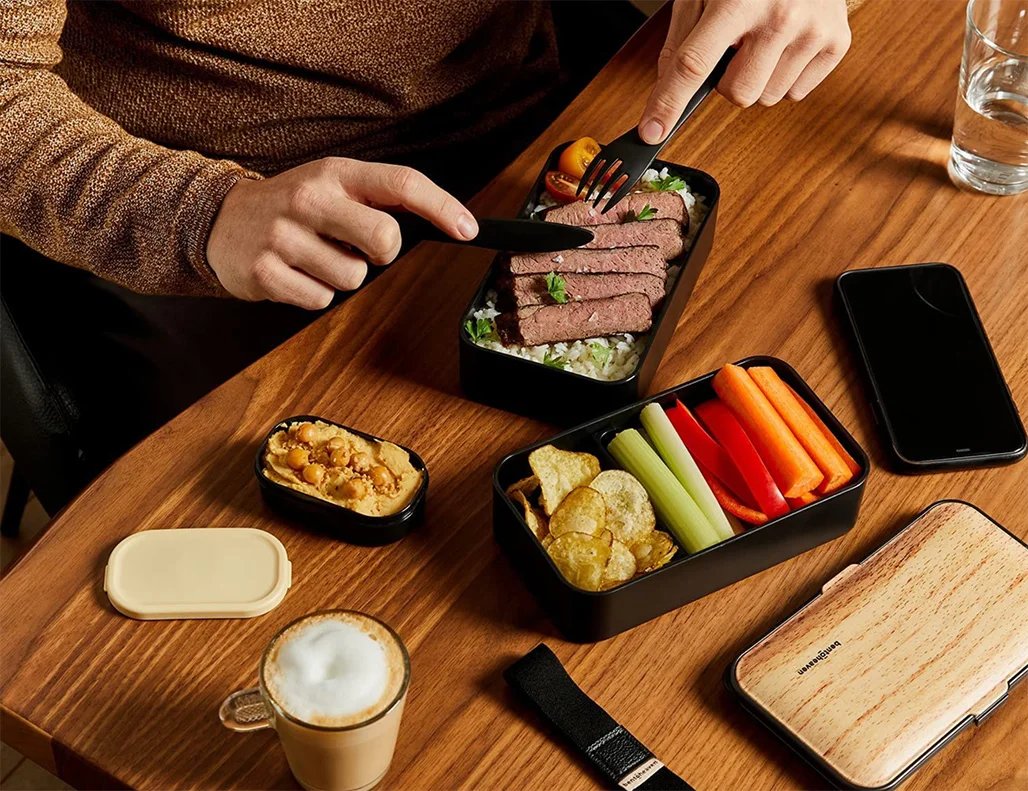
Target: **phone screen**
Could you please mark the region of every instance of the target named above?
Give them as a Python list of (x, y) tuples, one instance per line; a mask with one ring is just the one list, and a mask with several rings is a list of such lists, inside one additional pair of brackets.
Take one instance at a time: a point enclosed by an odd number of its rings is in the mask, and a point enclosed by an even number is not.
[(945, 265), (918, 265), (905, 267), (853, 271), (842, 276), (839, 284), (864, 360), (871, 377), (880, 412), (893, 445), (903, 460), (918, 463), (986, 456), (1015, 456), (1025, 445), (1025, 432), (962, 277), (956, 269)]

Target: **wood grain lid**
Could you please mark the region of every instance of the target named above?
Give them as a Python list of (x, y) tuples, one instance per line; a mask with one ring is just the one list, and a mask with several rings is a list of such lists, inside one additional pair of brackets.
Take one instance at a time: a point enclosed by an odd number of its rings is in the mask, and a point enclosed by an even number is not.
[(959, 501), (937, 502), (861, 564), (850, 566), (826, 585), (821, 595), (740, 656), (734, 668), (734, 684), (745, 700), (845, 784), (863, 788), (883, 788), (895, 783), (957, 728), (982, 715), (1005, 697), (1011, 680), (1028, 665), (1028, 547), (975, 508)]

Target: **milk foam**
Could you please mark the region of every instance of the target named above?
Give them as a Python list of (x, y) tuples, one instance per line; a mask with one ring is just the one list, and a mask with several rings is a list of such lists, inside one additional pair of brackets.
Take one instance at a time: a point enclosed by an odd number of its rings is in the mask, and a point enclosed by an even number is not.
[(403, 657), (392, 636), (380, 624), (349, 613), (321, 615), (299, 623), (281, 635), (270, 653), (265, 669), (265, 682), (274, 698), (285, 711), (294, 717), (313, 724), (326, 725), (347, 725), (368, 719), (386, 707), (397, 695), (403, 679)]

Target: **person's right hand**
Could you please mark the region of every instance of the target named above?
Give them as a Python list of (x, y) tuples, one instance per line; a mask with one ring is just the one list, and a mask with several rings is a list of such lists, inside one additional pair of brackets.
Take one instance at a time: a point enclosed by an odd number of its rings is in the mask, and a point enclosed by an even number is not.
[(337, 290), (349, 291), (358, 288), (367, 275), (367, 264), (384, 265), (394, 260), (402, 245), (399, 223), (381, 208), (400, 208), (419, 214), (458, 240), (474, 239), (478, 232), (477, 221), (459, 201), (416, 170), (405, 167), (331, 157), (307, 163), (265, 180), (241, 179), (226, 195), (207, 241), (207, 260), (223, 286), (231, 294), (244, 300), (270, 300), (288, 303), (312, 310), (327, 307)]
[(665, 139), (688, 103), (729, 47), (738, 48), (718, 86), (719, 93), (743, 108), (758, 102), (769, 107), (784, 98), (799, 102), (838, 65), (851, 44), (846, 0), (675, 0), (669, 31), (658, 60), (658, 76), (637, 129), (640, 139), (653, 145)]

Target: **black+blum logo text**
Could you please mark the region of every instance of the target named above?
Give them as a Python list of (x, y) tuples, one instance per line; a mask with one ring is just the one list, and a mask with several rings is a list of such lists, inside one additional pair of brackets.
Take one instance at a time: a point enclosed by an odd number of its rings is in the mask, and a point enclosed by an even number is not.
[(827, 658), (830, 653), (835, 649), (841, 646), (841, 644), (837, 639), (816, 655), (808, 662), (796, 671), (798, 675), (802, 675), (813, 667), (813, 666)]

